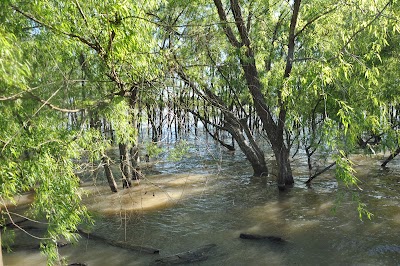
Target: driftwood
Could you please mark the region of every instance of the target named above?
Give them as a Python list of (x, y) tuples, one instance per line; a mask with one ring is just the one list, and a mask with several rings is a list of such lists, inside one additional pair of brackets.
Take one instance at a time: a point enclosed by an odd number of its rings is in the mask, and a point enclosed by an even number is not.
[(87, 266), (87, 264), (83, 263), (72, 263), (68, 264), (68, 266)]
[(287, 242), (287, 241), (280, 237), (274, 236), (269, 236), (253, 234), (241, 233), (240, 236), (241, 239), (256, 240), (265, 240), (278, 244), (282, 244)]
[(133, 245), (133, 244), (126, 242), (107, 239), (101, 236), (91, 233), (89, 233), (81, 229), (77, 229), (79, 233), (86, 238), (95, 240), (102, 241), (110, 245), (121, 248), (150, 254), (159, 254), (160, 250), (155, 248), (144, 246)]
[(4, 225), (0, 226), (0, 229), (2, 229), (6, 227), (7, 228), (14, 228), (18, 226), (16, 225), (19, 225), (29, 220), (27, 219), (24, 218), (24, 219), (16, 221), (15, 220), (12, 222), (10, 222)]
[[(31, 250), (36, 249), (36, 250), (40, 249), (40, 242), (38, 239), (32, 238), (27, 239), (29, 240), (21, 241), (16, 241), (16, 242), (9, 245), (2, 245), (2, 249), (21, 250)], [(41, 236), (45, 234), (45, 229), (43, 228), (38, 227), (30, 225), (22, 226), (18, 225), (28, 220), (23, 220), (25, 221), (16, 222), (5, 225), (11, 228), (9, 229), (15, 231), (19, 230), (23, 230), (25, 232), (23, 233), (28, 233)], [(58, 248), (61, 248), (71, 244), (70, 242), (65, 241), (61, 240), (56, 242)]]
[(371, 255), (382, 254), (390, 253), (397, 254), (395, 253), (400, 254), (400, 245), (378, 245), (371, 249), (369, 252)]
[(129, 243), (121, 241), (107, 240), (106, 241), (107, 243), (113, 246), (119, 247), (121, 248), (128, 249), (140, 252), (142, 252), (150, 254), (159, 254), (159, 249), (156, 249), (151, 247), (143, 246), (133, 245)]
[[(40, 249), (40, 244), (38, 241), (35, 241), (31, 242), (27, 242), (19, 244), (14, 244), (7, 246), (2, 245), (2, 249), (6, 249), (9, 248), (12, 250), (31, 250), (36, 249), (36, 250)], [(70, 242), (57, 242), (57, 247), (60, 248), (64, 247), (71, 244)]]
[(190, 263), (207, 260), (208, 258), (207, 253), (217, 245), (215, 244), (209, 244), (197, 248), (195, 249), (184, 252), (169, 256), (158, 259), (154, 261), (154, 265), (170, 265), (185, 264)]

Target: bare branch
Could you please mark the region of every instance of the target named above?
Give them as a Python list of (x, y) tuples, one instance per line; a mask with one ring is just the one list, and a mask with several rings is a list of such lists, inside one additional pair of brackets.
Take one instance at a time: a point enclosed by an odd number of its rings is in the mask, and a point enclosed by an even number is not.
[(34, 99), (49, 107), (54, 110), (60, 111), (61, 112), (70, 113), (74, 113), (79, 112), (85, 110), (83, 109), (68, 109), (59, 107), (50, 103), (49, 100), (44, 100), (39, 97), (35, 95), (31, 92), (28, 92), (29, 95)]

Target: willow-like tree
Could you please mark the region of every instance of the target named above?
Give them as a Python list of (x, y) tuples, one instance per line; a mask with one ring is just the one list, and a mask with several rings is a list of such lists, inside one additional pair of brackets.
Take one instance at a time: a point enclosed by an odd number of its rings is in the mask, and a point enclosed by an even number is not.
[[(354, 148), (352, 140), (361, 134), (366, 128), (361, 126), (361, 119), (353, 119), (355, 113), (360, 118), (368, 108), (368, 101), (373, 101), (376, 97), (366, 98), (362, 105), (353, 95), (364, 95), (368, 86), (368, 95), (377, 95), (380, 90), (377, 84), (370, 86), (371, 78), (377, 74), (375, 67), (368, 64), (374, 58), (379, 58), (380, 48), (387, 46), (387, 31), (398, 32), (397, 20), (398, 12), (396, 1), (354, 1), (350, 3), (339, 1), (246, 1), (232, 0), (228, 1), (214, 0), (213, 5), (202, 1), (193, 1), (188, 5), (180, 1), (171, 2), (171, 10), (175, 17), (167, 28), (168, 44), (172, 46), (173, 59), (178, 63), (171, 68), (186, 72), (186, 79), (198, 86), (200, 94), (211, 102), (216, 97), (221, 98), (225, 87), (230, 87), (232, 96), (245, 108), (254, 107), (273, 150), (277, 167), (277, 182), (280, 190), (294, 183), (290, 160), (291, 151), (298, 138), (296, 132), (301, 132), (309, 127), (310, 116), (321, 117), (324, 123), (317, 128), (319, 136), (323, 136), (323, 141), (311, 141), (313, 146), (328, 147), (333, 160), (338, 162), (337, 166), (339, 177), (353, 183), (355, 180), (345, 155)], [(215, 104), (223, 112), (230, 111), (229, 102)], [(249, 116), (239, 117), (235, 118), (248, 121)], [(366, 117), (373, 119), (376, 113)], [(359, 45), (363, 48), (356, 50)], [(226, 119), (223, 123), (230, 122)]]
[(1, 7), (1, 50), (0, 109), (0, 165), (0, 189), (2, 217), (8, 216), (5, 201), (14, 199), (17, 195), (32, 190), (35, 195), (29, 214), (30, 218), (44, 220), (49, 224), (42, 247), (52, 264), (61, 262), (57, 251), (57, 240), (63, 236), (69, 240), (76, 239), (76, 228), (83, 221), (90, 220), (87, 212), (80, 202), (82, 193), (79, 188), (79, 180), (75, 174), (82, 160), (100, 161), (110, 144), (97, 124), (102, 116), (114, 125), (118, 142), (131, 148), (138, 143), (134, 122), (138, 91), (142, 88), (149, 88), (158, 75), (156, 69), (157, 63), (151, 55), (156, 55), (153, 24), (146, 21), (147, 12), (156, 6), (156, 0), (122, 4), (99, 1), (77, 1), (65, 2), (44, 0), (35, 2), (13, 1), (3, 1)]

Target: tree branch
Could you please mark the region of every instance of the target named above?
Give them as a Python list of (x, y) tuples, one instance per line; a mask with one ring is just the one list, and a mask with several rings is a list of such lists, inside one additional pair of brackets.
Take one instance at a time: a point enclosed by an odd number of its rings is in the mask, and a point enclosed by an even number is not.
[(319, 19), (324, 16), (334, 11), (339, 7), (337, 6), (334, 7), (324, 12), (308, 21), (295, 35), (295, 37), (296, 37), (302, 33), (306, 28)]
[(33, 15), (29, 13), (22, 10), (16, 6), (15, 5), (11, 5), (12, 9), (29, 19), (54, 31), (78, 40), (87, 45), (93, 49), (98, 53), (103, 56), (105, 52), (101, 46), (97, 42), (93, 43), (86, 39), (78, 35), (71, 33), (66, 32), (59, 29), (38, 19)]
[(223, 29), (225, 33), (228, 38), (229, 42), (235, 47), (240, 48), (243, 44), (238, 41), (235, 36), (233, 32), (231, 27), (228, 24), (226, 14), (221, 2), (221, 0), (214, 0), (214, 3), (217, 8), (218, 13), (220, 20), (221, 20)]
[[(377, 13), (371, 21), (367, 23), (367, 24), (356, 31), (355, 31), (345, 43), (339, 51), (339, 54), (343, 53), (352, 40), (360, 33), (366, 29), (380, 17), (381, 17), (384, 11), (385, 10), (386, 10), (392, 1), (393, 0), (389, 0), (386, 4), (382, 9), (382, 10)], [(337, 55), (327, 59), (327, 62), (333, 60), (339, 56)]]
[(313, 179), (325, 172), (331, 168), (335, 165), (336, 165), (336, 162), (334, 162), (332, 163), (320, 171), (316, 173), (312, 176), (304, 183), (309, 184), (310, 184)]
[(74, 113), (79, 112), (85, 110), (83, 109), (68, 109), (59, 107), (50, 103), (49, 100), (44, 100), (39, 97), (35, 95), (31, 92), (27, 92), (32, 98), (38, 101), (54, 110), (60, 111), (61, 112), (70, 113)]
[(250, 46), (250, 40), (248, 35), (248, 31), (245, 24), (241, 11), (241, 8), (239, 3), (238, 0), (230, 0), (231, 5), (231, 9), (233, 13), (235, 21), (235, 23), (242, 41), (242, 43), (248, 47)]

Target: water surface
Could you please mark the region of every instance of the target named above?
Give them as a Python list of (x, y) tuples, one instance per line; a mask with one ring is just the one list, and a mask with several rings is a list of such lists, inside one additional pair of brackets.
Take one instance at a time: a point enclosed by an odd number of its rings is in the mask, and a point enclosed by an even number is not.
[[(60, 252), (72, 262), (84, 262), (88, 265), (148, 265), (161, 257), (182, 252), (207, 244), (217, 244), (211, 252), (207, 260), (194, 265), (400, 265), (400, 167), (398, 162), (394, 161), (389, 169), (383, 170), (379, 167), (379, 158), (359, 155), (355, 157), (357, 176), (361, 181), (360, 186), (363, 190), (360, 194), (360, 198), (374, 215), (371, 221), (366, 218), (358, 219), (357, 205), (352, 199), (352, 193), (358, 189), (341, 190), (331, 173), (327, 173), (315, 179), (310, 189), (305, 184), (307, 172), (303, 160), (299, 159), (294, 163), (296, 185), (289, 191), (282, 193), (278, 191), (272, 176), (263, 179), (250, 177), (251, 170), (241, 153), (229, 154), (218, 149), (193, 146), (190, 154), (180, 162), (161, 162), (152, 169), (162, 173), (155, 176), (147, 175), (147, 182), (162, 182), (164, 174), (166, 181), (176, 174), (182, 180), (182, 174), (192, 177), (197, 176), (196, 182), (189, 178), (186, 186), (180, 186), (179, 196), (171, 200), (171, 204), (146, 211), (126, 211), (122, 203), (115, 203), (116, 212), (99, 217), (94, 230), (95, 234), (110, 239), (128, 241), (137, 245), (150, 246), (160, 249), (160, 255), (151, 255), (110, 246), (104, 242), (82, 238), (77, 246), (63, 247)], [(45, 259), (35, 251), (19, 251), (9, 254), (4, 254), (5, 265), (45, 265)], [(240, 233), (248, 233), (278, 236), (286, 240), (287, 244), (278, 244), (267, 241), (256, 241), (239, 239)], [(154, 190), (158, 193), (168, 193), (161, 190)], [(107, 186), (98, 181), (97, 186)]]

